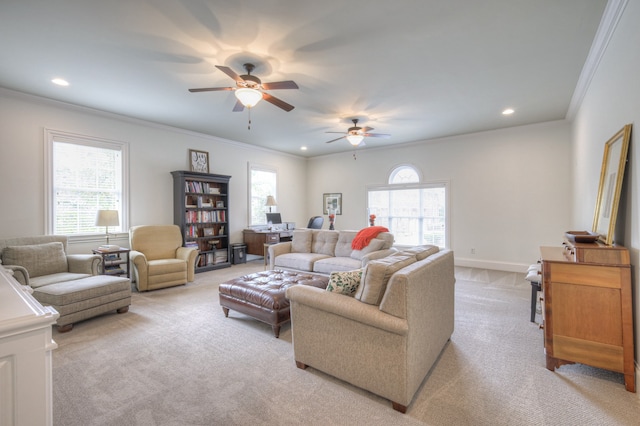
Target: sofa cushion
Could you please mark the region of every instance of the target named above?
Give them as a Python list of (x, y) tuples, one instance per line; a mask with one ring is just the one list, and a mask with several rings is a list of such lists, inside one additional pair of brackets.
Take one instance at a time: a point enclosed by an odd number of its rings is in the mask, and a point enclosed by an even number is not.
[(365, 303), (375, 305), (379, 305), (384, 295), (388, 281), (393, 274), (406, 266), (416, 262), (416, 257), (413, 255), (397, 255), (371, 261), (364, 268), (360, 286), (358, 288), (355, 298)]
[(36, 277), (30, 277), (29, 281), (29, 285), (33, 288), (37, 288), (54, 284), (71, 281), (78, 280), (92, 276), (90, 274), (78, 273), (63, 272), (61, 273), (49, 274)]
[(16, 265), (24, 267), (29, 272), (29, 277), (37, 277), (50, 274), (67, 272), (68, 268), (66, 256), (62, 242), (52, 242), (43, 244), (15, 246), (6, 247), (3, 252), (3, 263), (9, 265)]
[(372, 239), (367, 246), (360, 250), (352, 250), (350, 256), (355, 259), (361, 260), (367, 254), (376, 251), (381, 250), (384, 245), (385, 241), (378, 239)]
[(314, 263), (313, 268), (313, 272), (325, 274), (329, 274), (335, 271), (349, 271), (363, 267), (362, 266), (362, 261), (348, 257), (326, 257), (326, 258), (318, 260)]
[(332, 272), (326, 290), (330, 292), (333, 292), (350, 296), (354, 295), (361, 281), (363, 269), (358, 269), (357, 270), (347, 271)]
[(337, 243), (335, 249), (335, 257), (350, 257), (353, 250), (351, 247), (352, 242), (356, 235), (357, 235), (358, 231), (340, 231)]
[(309, 229), (303, 229), (299, 230), (293, 230), (292, 245), (291, 251), (294, 253), (311, 253), (312, 231)]
[(277, 268), (293, 269), (301, 271), (311, 272), (313, 271), (314, 263), (322, 259), (328, 258), (330, 256), (316, 253), (285, 253), (274, 258), (274, 266)]
[(401, 250), (395, 254), (395, 256), (402, 255), (415, 255), (418, 261), (422, 260), (433, 254), (437, 253), (439, 250), (439, 246), (429, 245), (422, 246), (417, 246)]
[(311, 250), (314, 253), (323, 254), (329, 256), (334, 256), (336, 244), (339, 236), (339, 232), (331, 231), (321, 231), (316, 233), (313, 239)]

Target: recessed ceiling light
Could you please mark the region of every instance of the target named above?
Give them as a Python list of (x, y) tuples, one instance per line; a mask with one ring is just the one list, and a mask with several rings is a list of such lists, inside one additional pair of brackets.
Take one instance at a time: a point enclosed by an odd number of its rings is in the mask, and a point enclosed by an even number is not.
[(300, 149), (303, 151), (306, 151), (307, 149), (307, 147), (306, 146), (302, 146)]
[(61, 78), (55, 78), (51, 80), (54, 84), (62, 86), (69, 86), (69, 83), (65, 80)]
[(516, 111), (512, 110), (514, 109), (508, 108), (504, 110), (503, 110), (502, 114), (505, 115), (510, 115), (514, 113)]

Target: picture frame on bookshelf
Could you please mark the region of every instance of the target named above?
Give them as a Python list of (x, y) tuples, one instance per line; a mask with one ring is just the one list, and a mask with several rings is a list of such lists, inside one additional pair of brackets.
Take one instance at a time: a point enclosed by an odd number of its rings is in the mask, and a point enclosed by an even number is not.
[(216, 208), (223, 208), (225, 207), (224, 202), (225, 201), (219, 200), (217, 201), (216, 202)]
[(209, 153), (204, 151), (200, 151), (192, 149), (189, 149), (189, 157), (190, 171), (195, 172), (209, 173)]
[(209, 227), (203, 229), (203, 235), (206, 236), (213, 236), (214, 234), (214, 229)]

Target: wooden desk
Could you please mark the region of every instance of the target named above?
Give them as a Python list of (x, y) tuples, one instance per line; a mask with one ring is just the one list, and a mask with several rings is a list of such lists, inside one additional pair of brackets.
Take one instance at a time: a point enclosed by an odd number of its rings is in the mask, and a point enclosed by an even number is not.
[(290, 241), (293, 235), (293, 230), (267, 231), (263, 231), (243, 230), (243, 236), (244, 242), (247, 246), (247, 254), (262, 256), (264, 255), (264, 244), (274, 244), (283, 241)]

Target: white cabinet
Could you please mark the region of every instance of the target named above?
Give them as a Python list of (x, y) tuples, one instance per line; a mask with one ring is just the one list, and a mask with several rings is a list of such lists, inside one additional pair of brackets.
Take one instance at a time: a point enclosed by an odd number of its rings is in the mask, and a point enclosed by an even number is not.
[(52, 352), (57, 346), (52, 337), (52, 326), (60, 315), (51, 307), (44, 307), (37, 301), (13, 278), (8, 270), (0, 266), (0, 426), (13, 426), (52, 425)]

